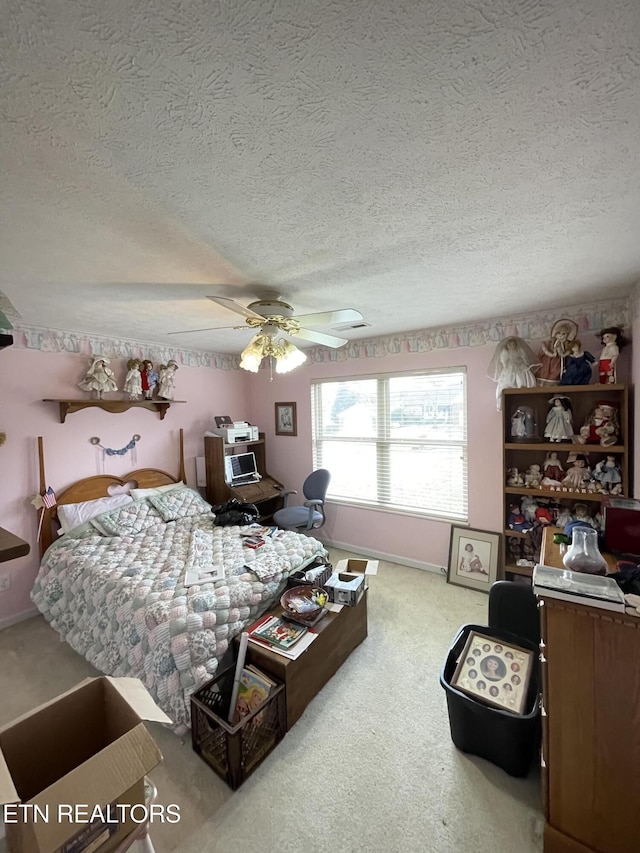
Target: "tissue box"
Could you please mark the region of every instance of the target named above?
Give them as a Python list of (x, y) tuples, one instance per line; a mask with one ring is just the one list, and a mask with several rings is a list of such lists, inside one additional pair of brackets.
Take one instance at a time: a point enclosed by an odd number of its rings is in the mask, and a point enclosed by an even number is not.
[[(378, 560), (368, 560), (357, 558), (349, 558), (338, 562), (335, 569), (338, 573), (361, 574), (366, 576), (378, 574)], [(365, 589), (368, 589), (368, 577), (365, 580)]]
[(328, 594), (329, 600), (333, 603), (351, 606), (356, 606), (361, 599), (365, 591), (365, 578), (364, 574), (352, 574), (340, 572), (332, 575), (325, 583), (324, 587)]

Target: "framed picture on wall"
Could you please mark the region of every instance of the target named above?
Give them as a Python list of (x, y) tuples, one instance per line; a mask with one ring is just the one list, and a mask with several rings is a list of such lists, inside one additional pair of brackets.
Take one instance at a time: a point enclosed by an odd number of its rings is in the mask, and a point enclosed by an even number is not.
[(288, 402), (286, 403), (275, 403), (275, 435), (282, 435), (297, 436), (297, 425), (296, 402)]
[(481, 591), (488, 593), (491, 586), (497, 579), (501, 534), (452, 526), (451, 533), (447, 579), (449, 583)]

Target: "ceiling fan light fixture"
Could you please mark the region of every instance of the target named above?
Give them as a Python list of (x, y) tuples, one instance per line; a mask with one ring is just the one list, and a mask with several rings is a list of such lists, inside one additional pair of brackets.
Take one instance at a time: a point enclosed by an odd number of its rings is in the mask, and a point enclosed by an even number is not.
[(279, 344), (281, 348), (281, 354), (276, 356), (276, 372), (281, 374), (289, 372), (302, 364), (307, 360), (307, 356), (290, 342), (286, 340), (281, 340)]
[(256, 335), (241, 354), (240, 368), (252, 372), (257, 373), (261, 362), (264, 356), (264, 340), (262, 335)]
[(269, 334), (260, 333), (255, 335), (241, 354), (240, 367), (248, 371), (257, 373), (264, 357), (271, 357), (275, 359), (276, 363), (275, 369), (277, 373), (284, 374), (299, 366), (306, 361), (307, 356), (290, 342), (284, 339), (277, 341)]

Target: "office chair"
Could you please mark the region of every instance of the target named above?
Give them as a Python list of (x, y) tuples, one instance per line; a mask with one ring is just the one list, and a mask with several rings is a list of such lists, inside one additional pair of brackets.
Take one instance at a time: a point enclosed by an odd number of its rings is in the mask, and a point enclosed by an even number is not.
[(303, 486), (303, 493), (306, 499), (302, 506), (288, 506), (289, 496), (297, 494), (295, 490), (283, 492), (284, 504), (283, 508), (274, 513), (273, 521), (281, 528), (303, 532), (307, 530), (322, 528), (326, 520), (324, 507), (325, 497), (331, 477), (330, 472), (325, 469), (318, 469), (310, 474), (305, 480)]

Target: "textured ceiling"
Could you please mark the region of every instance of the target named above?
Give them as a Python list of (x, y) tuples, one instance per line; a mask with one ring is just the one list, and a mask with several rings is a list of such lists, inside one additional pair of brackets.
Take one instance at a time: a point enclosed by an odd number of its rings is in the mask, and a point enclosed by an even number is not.
[(635, 0), (433, 0), (341, 0), (224, 0), (148, 0), (3, 0), (0, 15), (0, 146), (1, 166), (0, 285), (25, 323), (223, 352), (238, 352), (252, 333), (234, 330), (166, 337), (167, 330), (233, 325), (239, 318), (203, 297), (207, 294), (235, 295), (246, 305), (262, 286), (281, 291), (299, 313), (346, 307), (360, 308), (370, 326), (346, 335), (355, 338), (470, 321), (552, 305), (567, 305), (623, 293), (640, 278), (640, 4)]

